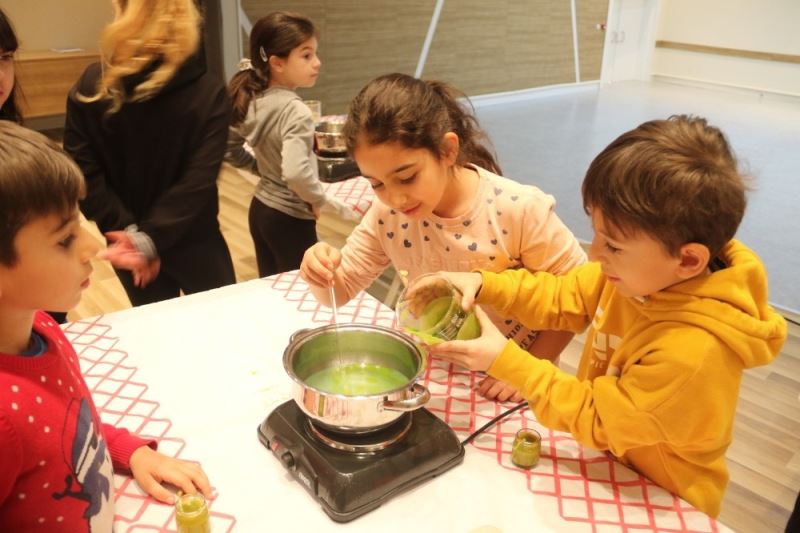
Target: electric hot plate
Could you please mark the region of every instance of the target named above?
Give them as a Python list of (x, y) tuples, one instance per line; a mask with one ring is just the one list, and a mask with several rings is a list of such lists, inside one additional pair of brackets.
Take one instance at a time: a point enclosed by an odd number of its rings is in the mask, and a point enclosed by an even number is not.
[(453, 430), (443, 421), (423, 408), (404, 414), (396, 423), (375, 433), (358, 436), (332, 432), (311, 424), (310, 420), (291, 399), (272, 411), (258, 429), (259, 440), (268, 448), (319, 503), (332, 520), (339, 522), (348, 522), (380, 506), (383, 502), (444, 472), (462, 462), (465, 451)]

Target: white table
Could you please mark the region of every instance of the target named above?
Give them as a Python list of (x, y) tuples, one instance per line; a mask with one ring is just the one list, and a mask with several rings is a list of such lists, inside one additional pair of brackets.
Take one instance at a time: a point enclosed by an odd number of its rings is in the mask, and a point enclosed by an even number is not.
[[(467, 447), (464, 463), (345, 525), (332, 522), (318, 504), (259, 441), (255, 430), (273, 408), (290, 398), (291, 383), (282, 366), (282, 354), (292, 331), (330, 322), (330, 310), (319, 307), (295, 272), (72, 323), (65, 329), (81, 357), (83, 370), (104, 420), (159, 439), (162, 452), (201, 462), (219, 495), (211, 504), (213, 531), (392, 531), (443, 531), (466, 532), (487, 524), (503, 531), (619, 531), (626, 525), (645, 531), (666, 530), (717, 531), (727, 529), (604, 454), (582, 448), (569, 435), (551, 432), (538, 425), (527, 410), (509, 417)], [(478, 377), (434, 360), (424, 379), (433, 396), (428, 409), (449, 422), (461, 439), (509, 406), (483, 400), (471, 389)], [(116, 531), (174, 531), (172, 509), (145, 497), (128, 477), (117, 476)], [(509, 463), (512, 436), (523, 424), (538, 428), (543, 436), (542, 460), (535, 469), (526, 473)], [(392, 325), (393, 312), (363, 293), (339, 312), (340, 320)]]

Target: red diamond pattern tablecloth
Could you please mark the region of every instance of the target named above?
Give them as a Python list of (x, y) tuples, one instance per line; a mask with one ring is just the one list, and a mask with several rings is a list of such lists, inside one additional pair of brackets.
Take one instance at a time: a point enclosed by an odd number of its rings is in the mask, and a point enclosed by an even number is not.
[[(101, 418), (106, 423), (125, 428), (141, 437), (156, 440), (160, 452), (173, 457), (182, 457), (186, 442), (172, 433), (172, 421), (158, 413), (159, 403), (149, 398), (147, 385), (136, 380), (137, 369), (124, 363), (128, 356), (118, 338), (114, 337), (109, 326), (103, 324), (101, 316), (93, 319), (71, 323), (65, 328), (65, 333), (78, 354), (83, 376), (89, 388)], [(147, 496), (129, 476), (115, 475), (115, 500), (117, 509), (127, 509), (126, 514), (115, 514), (114, 529), (117, 533), (128, 532), (175, 532), (174, 506), (164, 505)], [(214, 501), (209, 501), (209, 507), (212, 530), (216, 533), (232, 531), (236, 522), (235, 517), (214, 508)]]
[[(717, 523), (682, 500), (660, 488), (604, 453), (583, 448), (568, 434), (551, 431), (538, 424), (529, 411), (523, 410), (507, 417), (474, 440), (469, 451), (494, 459), (498, 467), (519, 478), (519, 486), (508, 490), (527, 490), (538, 498), (552, 498), (563, 520), (590, 527), (592, 532), (615, 531), (671, 531), (714, 532), (719, 530)], [(77, 350), (84, 376), (103, 420), (159, 442), (159, 450), (169, 455), (184, 458), (185, 441), (173, 433), (171, 420), (160, 412), (160, 404), (149, 395), (147, 385), (136, 378), (138, 369), (126, 363), (125, 345), (100, 318), (70, 324), (64, 331)], [(484, 400), (474, 389), (483, 375), (461, 370), (434, 358), (425, 372), (424, 383), (433, 395), (427, 408), (448, 423), (462, 439), (513, 405)], [(115, 476), (116, 502), (124, 502), (115, 518), (115, 530), (119, 532), (175, 532), (174, 510), (144, 495), (132, 479), (125, 476)], [(289, 272), (261, 280), (308, 317), (312, 323), (323, 324), (332, 322), (332, 310), (318, 304), (296, 272)], [(338, 311), (339, 321), (395, 326), (394, 312), (362, 292)], [(511, 443), (517, 430), (532, 426), (543, 435), (540, 463), (532, 470), (521, 470), (510, 462)], [(213, 500), (209, 508), (215, 533), (233, 531), (237, 518), (216, 507)]]
[(346, 204), (352, 207), (359, 216), (363, 216), (367, 211), (371, 205), (375, 197), (373, 189), (366, 178), (361, 177), (357, 177), (346, 180), (329, 184), (323, 183), (323, 186), (328, 194), (332, 195)]
[[(521, 484), (537, 496), (555, 498), (562, 519), (590, 524), (593, 531), (649, 531), (718, 532), (717, 523), (676, 496), (659, 487), (605, 453), (583, 448), (569, 434), (552, 431), (537, 423), (529, 410), (523, 410), (507, 417), (474, 440), (471, 445), (481, 451), (495, 456), (499, 467), (518, 472)], [(433, 357), (424, 377), (424, 383), (433, 395), (426, 408), (447, 422), (462, 440), (493, 418), (513, 406), (483, 399), (476, 391), (477, 382), (484, 376), (457, 368)], [(314, 322), (323, 324), (332, 322), (332, 310), (318, 304), (296, 272), (288, 272), (263, 280), (275, 290), (281, 291), (286, 300), (296, 302), (300, 311), (310, 313)], [(376, 324), (394, 328), (396, 323), (393, 311), (362, 292), (350, 302), (338, 310), (339, 321)], [(542, 452), (539, 464), (533, 470), (523, 470), (513, 465), (510, 460), (512, 442), (517, 431), (524, 427), (533, 427), (542, 434)]]

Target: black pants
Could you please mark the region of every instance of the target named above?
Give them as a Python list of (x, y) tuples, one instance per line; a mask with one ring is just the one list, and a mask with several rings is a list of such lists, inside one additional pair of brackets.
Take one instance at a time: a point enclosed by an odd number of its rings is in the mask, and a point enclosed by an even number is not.
[(185, 295), (204, 291), (235, 283), (235, 276), (230, 253), (221, 233), (217, 232), (211, 238), (205, 241), (178, 247), (161, 256), (161, 266), (158, 276), (145, 287), (135, 287), (131, 271), (114, 269), (132, 303), (135, 307), (180, 296), (181, 290)]
[(312, 220), (299, 219), (267, 206), (255, 197), (251, 203), (249, 211), (249, 222), (250, 232), (254, 242), (259, 276), (264, 277), (278, 273), (299, 269), (305, 251), (311, 246), (317, 242), (316, 227), (316, 222)]
[(785, 533), (797, 533), (800, 529), (800, 494), (799, 494), (793, 511), (786, 526)]

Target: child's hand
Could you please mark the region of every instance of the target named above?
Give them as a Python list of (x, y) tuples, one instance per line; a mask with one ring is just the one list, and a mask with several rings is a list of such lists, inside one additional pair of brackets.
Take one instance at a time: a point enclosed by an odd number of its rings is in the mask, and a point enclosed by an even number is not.
[(447, 279), (460, 291), (463, 296), (461, 303), (461, 308), (468, 312), (473, 307), (478, 292), (482, 285), (482, 274), (475, 272), (468, 273), (462, 272), (440, 272), (438, 273)]
[(156, 499), (164, 503), (172, 504), (175, 500), (174, 495), (160, 483), (165, 481), (179, 488), (186, 493), (195, 493), (198, 489), (208, 499), (213, 498), (210, 484), (205, 474), (199, 465), (167, 456), (157, 452), (146, 446), (142, 446), (134, 451), (130, 458), (130, 468), (134, 478), (142, 489)]
[(467, 341), (456, 340), (433, 345), (428, 348), (430, 354), (461, 366), (470, 370), (483, 371), (487, 370), (508, 342), (506, 338), (497, 328), (491, 320), (480, 307), (475, 307), (475, 312), (480, 322), (482, 334), (479, 338)]
[(479, 384), (478, 389), (478, 393), (485, 398), (491, 400), (496, 400), (500, 402), (504, 402), (509, 401), (517, 403), (523, 400), (523, 398), (517, 389), (509, 385), (490, 376), (486, 376)]
[(318, 242), (305, 251), (300, 268), (300, 274), (301, 278), (311, 285), (327, 288), (332, 284), (334, 277), (334, 272), (341, 262), (341, 254), (339, 250), (323, 242)]

